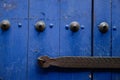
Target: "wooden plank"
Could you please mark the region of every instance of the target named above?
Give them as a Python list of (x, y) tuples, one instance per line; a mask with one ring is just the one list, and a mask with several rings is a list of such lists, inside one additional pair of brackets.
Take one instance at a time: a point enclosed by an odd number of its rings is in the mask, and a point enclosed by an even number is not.
[[(29, 46), (28, 63), (28, 80), (57, 80), (58, 78), (58, 72), (57, 72), (53, 69), (43, 70), (45, 69), (40, 68), (40, 67), (37, 63), (37, 58), (40, 56), (47, 55), (53, 57), (55, 57), (59, 55), (59, 1), (57, 0), (30, 0), (30, 4), (29, 11), (30, 9), (29, 15), (30, 19), (29, 20)], [(46, 27), (45, 31), (41, 32), (38, 32), (36, 31), (34, 26), (37, 21), (38, 21), (41, 20), (45, 22)], [(51, 28), (50, 29), (50, 24), (53, 24), (53, 27)]]
[[(61, 0), (60, 14), (61, 18), (60, 23), (60, 56), (90, 56), (91, 54), (91, 0)], [(66, 69), (64, 72), (64, 70), (60, 72), (60, 80), (90, 80), (90, 76), (89, 78), (90, 72), (86, 71), (83, 71), (83, 72), (79, 70), (70, 69), (70, 70), (67, 71)], [(78, 32), (74, 32), (70, 31), (71, 30), (66, 28), (68, 28), (70, 23), (74, 21), (77, 21), (80, 25), (81, 28), (85, 28), (84, 29), (80, 29)]]
[[(28, 29), (28, 19), (27, 21), (28, 13), (28, 0), (0, 0), (0, 21), (6, 19), (10, 21), (11, 25), (10, 29), (6, 31), (2, 31), (0, 28), (0, 80), (26, 80), (26, 71), (27, 55), (27, 51)], [(22, 24), (22, 27), (18, 26), (18, 24)]]
[[(93, 55), (96, 56), (111, 56), (111, 51), (110, 53), (111, 47), (111, 31), (110, 26), (111, 28), (111, 5), (110, 0), (94, 0), (94, 32), (93, 41), (94, 39), (93, 44), (93, 53), (94, 51)], [(100, 72), (95, 72), (93, 75), (93, 80), (111, 80), (111, 72), (106, 71), (102, 71)], [(109, 28), (108, 32), (103, 34), (104, 33), (101, 33), (98, 29), (98, 25), (102, 22), (107, 22), (109, 24)]]
[[(119, 11), (120, 7), (120, 4), (119, 6), (120, 2), (119, 0), (112, 0), (112, 28), (113, 26), (112, 35), (112, 56), (115, 56), (120, 57), (120, 44), (119, 46), (120, 42), (120, 36), (119, 38), (120, 34), (120, 22), (119, 24), (120, 18), (120, 9)], [(120, 80), (120, 72), (113, 72), (112, 75), (112, 80)]]

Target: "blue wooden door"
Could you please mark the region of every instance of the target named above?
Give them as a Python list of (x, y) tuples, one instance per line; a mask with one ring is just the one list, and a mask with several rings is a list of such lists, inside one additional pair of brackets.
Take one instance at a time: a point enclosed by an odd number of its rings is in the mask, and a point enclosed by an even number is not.
[[(40, 56), (46, 55), (51, 57), (68, 56), (90, 56), (91, 54), (91, 0), (82, 1), (78, 0), (72, 1), (74, 0), (43, 0), (39, 0), (33, 1), (35, 0), (30, 0), (29, 13), (30, 20), (29, 21), (29, 44), (28, 63), (28, 80), (65, 80), (67, 79), (72, 80), (77, 79), (88, 80), (92, 79), (88, 76), (91, 75), (90, 71), (83, 71), (74, 72), (74, 70), (68, 71), (52, 69), (47, 69), (45, 70), (41, 68), (37, 65), (37, 58)], [(39, 21), (44, 21), (46, 28), (43, 32), (39, 32), (35, 30), (34, 25)], [(69, 28), (69, 24), (75, 21), (79, 23), (81, 28), (80, 29), (78, 32), (72, 32)]]
[[(120, 57), (120, 52), (119, 54), (120, 49), (118, 48), (120, 48), (119, 43), (120, 38), (118, 37), (120, 33), (119, 32), (119, 17), (118, 17), (120, 12), (119, 11), (120, 6), (119, 5), (120, 1), (118, 0), (94, 0), (94, 11), (93, 15), (94, 19), (93, 22), (94, 26), (92, 27), (94, 27), (93, 34), (93, 56), (108, 56), (112, 57), (115, 56), (113, 57), (117, 56)], [(120, 72), (118, 71), (119, 72), (111, 71), (107, 71), (103, 70), (98, 72), (96, 70), (93, 74), (93, 80), (120, 80)], [(108, 32), (103, 34), (98, 30), (98, 25), (102, 22), (107, 22), (109, 26), (109, 28)]]
[[(91, 6), (92, 8), (91, 3), (92, 3), (91, 0), (61, 0), (60, 5), (61, 5), (60, 8), (60, 27), (59, 25), (60, 29), (60, 51), (59, 56), (91, 56)], [(59, 73), (60, 80), (68, 80), (66, 79), (71, 80), (91, 80), (91, 76), (90, 78), (91, 72), (89, 71), (83, 71), (71, 69), (67, 71), (64, 71), (64, 70)], [(69, 29), (66, 28), (71, 26), (69, 25), (74, 21), (79, 23), (80, 27), (80, 29), (76, 32), (71, 31), (69, 27)]]
[[(111, 53), (113, 53), (110, 55), (115, 56), (119, 56), (120, 58), (120, 44), (119, 46), (120, 42), (120, 37), (119, 39), (120, 33), (120, 22), (119, 24), (120, 18), (120, 13), (119, 8), (120, 10), (120, 4), (119, 6), (120, 1), (118, 0), (112, 0), (112, 5), (111, 3), (112, 9), (111, 7), (111, 12), (112, 16), (111, 14), (112, 22), (111, 21), (112, 29), (111, 37), (112, 35), (111, 40), (112, 46), (111, 44), (112, 51)], [(120, 72), (112, 72), (112, 76), (111, 74), (112, 77), (112, 80), (120, 80)]]
[(26, 80), (27, 74), (26, 75), (27, 67), (27, 54), (28, 44), (27, 46), (28, 40), (28, 1), (26, 0), (0, 0), (0, 21), (6, 20), (9, 21), (10, 25), (10, 28), (8, 30), (4, 30), (0, 29), (0, 80)]
[[(120, 4), (119, 6), (120, 2), (119, 0), (19, 0), (21, 1), (15, 0), (0, 0), (0, 21), (7, 20), (10, 24), (10, 28), (7, 30), (0, 29), (0, 80), (68, 80), (66, 79), (73, 80), (120, 80), (120, 72), (104, 71), (105, 70), (97, 71), (88, 70), (74, 69), (58, 69), (54, 68), (46, 69), (40, 68), (40, 67), (37, 62), (37, 57), (42, 56), (46, 55), (55, 58), (53, 57), (70, 56), (111, 56), (109, 57), (116, 56), (120, 56), (120, 37), (119, 39), (120, 33), (120, 25), (119, 21), (120, 11), (119, 12)], [(100, 23), (101, 23), (104, 22), (108, 23), (109, 27), (108, 31), (106, 33), (102, 33), (100, 32), (98, 27)], [(71, 22), (77, 22), (80, 26), (79, 30), (75, 32), (71, 31), (70, 26)], [(40, 22), (44, 23), (45, 28), (44, 31), (39, 31), (36, 29), (36, 25), (39, 21)]]
[[(29, 15), (30, 19), (29, 20), (29, 44), (28, 61), (28, 80), (57, 80), (59, 76), (58, 77), (58, 72), (53, 71), (55, 70), (48, 71), (50, 70), (44, 70), (40, 68), (41, 67), (37, 65), (37, 58), (40, 56), (46, 55), (48, 56), (55, 57), (59, 56), (59, 12), (60, 14), (59, 9), (59, 7), (60, 5), (58, 0), (30, 0), (29, 5)], [(44, 31), (42, 32), (37, 31), (35, 28), (35, 24), (40, 21), (44, 22), (46, 27)]]

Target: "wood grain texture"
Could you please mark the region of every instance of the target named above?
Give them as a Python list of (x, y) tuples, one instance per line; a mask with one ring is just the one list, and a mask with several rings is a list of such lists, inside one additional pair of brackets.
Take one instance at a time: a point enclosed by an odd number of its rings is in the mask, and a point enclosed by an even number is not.
[[(90, 56), (91, 54), (91, 0), (61, 0), (60, 15), (60, 20), (61, 18), (60, 23), (60, 56)], [(75, 72), (72, 68), (70, 71), (66, 72), (60, 72), (60, 80), (90, 80), (89, 76), (90, 74), (90, 72), (88, 71), (83, 71), (85, 72), (79, 71)], [(84, 29), (81, 29), (76, 32), (72, 32), (70, 29), (66, 30), (65, 28), (67, 24), (69, 28), (70, 23), (74, 21), (77, 21), (80, 25), (80, 27), (84, 27)]]
[[(28, 4), (28, 0), (0, 0), (0, 21), (5, 20), (3, 19), (7, 20), (6, 19), (10, 21), (11, 25), (10, 29), (6, 31), (2, 31), (0, 28), (0, 80), (26, 80), (26, 76), (27, 64), (27, 49), (28, 33)], [(19, 22), (20, 23), (22, 24), (22, 27), (18, 27)]]
[[(111, 49), (111, 4), (110, 2), (112, 1), (108, 0), (94, 0), (94, 32), (93, 41), (94, 39), (93, 46), (94, 44), (93, 49), (94, 49), (93, 51), (93, 55), (96, 56), (111, 56), (111, 51), (110, 53)], [(103, 71), (99, 72), (95, 72), (93, 75), (93, 80), (102, 80), (100, 79), (105, 80), (111, 80), (111, 72), (105, 71), (101, 72)], [(109, 29), (107, 33), (104, 33), (104, 34), (99, 31), (98, 27), (101, 22), (107, 22), (109, 25)]]
[[(115, 57), (119, 57), (120, 55), (120, 37), (119, 39), (120, 33), (120, 17), (119, 19), (120, 13), (120, 1), (118, 0), (0, 0), (0, 21), (6, 19), (10, 21), (11, 25), (10, 29), (6, 31), (2, 31), (2, 29), (0, 29), (0, 80), (59, 80), (68, 80), (66, 79), (73, 80), (120, 80), (120, 72), (115, 72), (105, 71), (95, 72), (94, 71), (93, 76), (90, 71), (83, 70), (79, 70), (69, 69), (71, 70), (62, 69), (56, 70), (55, 68), (49, 69), (41, 69), (37, 63), (37, 58), (40, 56), (46, 55), (54, 58), (55, 57), (68, 56), (92, 56), (90, 55), (102, 57), (103, 56)], [(35, 30), (35, 23), (40, 20), (45, 22), (46, 29), (42, 32), (39, 32)], [(101, 22), (106, 22), (109, 24), (109, 28), (108, 32), (103, 34), (99, 31), (98, 26)], [(80, 25), (80, 30), (77, 31), (79, 32), (72, 32), (69, 28), (70, 23), (74, 21), (77, 21)], [(91, 25), (92, 21), (93, 20), (94, 20), (93, 25), (92, 27)], [(22, 24), (21, 28), (20, 26), (19, 28), (18, 24)], [(94, 1), (94, 5), (92, 5), (92, 1)], [(92, 14), (94, 14), (93, 17), (94, 19), (92, 19)], [(94, 13), (91, 13), (93, 9)], [(93, 31), (93, 35), (91, 34), (92, 32), (90, 31)]]
[[(119, 0), (112, 0), (112, 29), (113, 27), (112, 32), (112, 56), (115, 56), (120, 57), (120, 9), (119, 11), (120, 7), (120, 4), (119, 6), (120, 2)], [(110, 80), (120, 80), (120, 72), (113, 72), (111, 77), (113, 78)]]
[[(53, 68), (53, 70), (44, 70), (39, 67), (37, 63), (37, 58), (42, 55), (48, 55), (52, 57), (55, 57), (59, 55), (59, 4), (60, 4), (58, 0), (30, 0), (29, 5), (30, 3), (29, 10), (29, 18), (30, 16), (29, 23), (29, 46), (28, 63), (28, 80), (57, 80), (58, 78), (58, 72), (55, 72)], [(44, 21), (46, 27), (45, 31), (41, 32), (36, 31), (35, 26), (33, 25), (35, 25), (37, 21)], [(53, 28), (50, 28), (50, 24), (53, 24)]]

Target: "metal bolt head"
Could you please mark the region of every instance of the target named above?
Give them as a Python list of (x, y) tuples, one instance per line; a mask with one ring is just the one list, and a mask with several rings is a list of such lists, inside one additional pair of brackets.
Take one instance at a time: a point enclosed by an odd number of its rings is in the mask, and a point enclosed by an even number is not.
[(81, 25), (81, 29), (84, 29), (85, 28), (84, 25)]
[(38, 21), (35, 25), (36, 30), (42, 32), (45, 30), (45, 23), (42, 21)]
[(109, 27), (108, 23), (104, 22), (100, 23), (99, 27), (99, 31), (103, 33), (106, 33), (108, 31)]
[(65, 29), (68, 30), (69, 29), (69, 25), (65, 25)]
[(70, 30), (74, 32), (77, 32), (80, 28), (80, 26), (78, 22), (74, 21), (70, 23)]
[(22, 27), (22, 24), (20, 23), (18, 23), (18, 27)]
[(0, 24), (1, 29), (4, 30), (8, 30), (10, 27), (10, 22), (7, 20), (3, 20)]
[(52, 23), (49, 25), (51, 29), (52, 27), (53, 29), (53, 24)]
[(116, 26), (113, 26), (113, 30), (116, 30)]

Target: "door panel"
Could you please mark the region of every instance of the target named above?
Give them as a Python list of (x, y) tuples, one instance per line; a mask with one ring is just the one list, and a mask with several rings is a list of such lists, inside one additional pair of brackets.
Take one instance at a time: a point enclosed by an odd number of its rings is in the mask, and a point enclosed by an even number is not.
[[(59, 54), (59, 0), (30, 0), (30, 1), (29, 5), (30, 3), (29, 11), (30, 9), (29, 16), (29, 46), (28, 63), (28, 80), (57, 80), (58, 78), (58, 73), (53, 70), (55, 69), (45, 69), (45, 70), (39, 67), (41, 66), (37, 65), (37, 58), (40, 56), (46, 55), (52, 57), (57, 57)], [(37, 21), (44, 21), (46, 28), (43, 32), (39, 32), (35, 29), (35, 25)]]
[(9, 29), (4, 31), (1, 28), (0, 31), (0, 80), (26, 80), (26, 73), (27, 65), (26, 67), (27, 59), (27, 48), (28, 32), (28, 19), (27, 21), (28, 13), (28, 1), (26, 0), (0, 0), (0, 21), (5, 20), (9, 20), (9, 21), (11, 25)]
[[(105, 56), (111, 56), (111, 5), (110, 0), (94, 0), (94, 29), (93, 44), (93, 53), (94, 51), (93, 55), (96, 56), (102, 56), (100, 57)], [(93, 79), (96, 80), (102, 80), (100, 79), (105, 80), (111, 80), (111, 72), (103, 71), (104, 72), (100, 71), (102, 72), (95, 72), (93, 75)], [(109, 28), (108, 32), (104, 33), (101, 33), (98, 28), (98, 27), (101, 22), (107, 22), (109, 24)]]
[[(99, 57), (105, 56), (116, 57), (120, 56), (120, 44), (120, 38), (119, 40), (120, 32), (119, 34), (120, 26), (120, 18), (119, 20), (120, 12), (119, 10), (120, 6), (119, 4), (120, 2), (119, 0), (19, 0), (21, 1), (15, 0), (0, 0), (0, 21), (7, 20), (9, 20), (11, 25), (9, 29), (7, 30), (2, 30), (0, 27), (0, 80), (59, 80), (68, 80), (66, 79), (73, 80), (120, 80), (120, 72), (100, 71), (96, 71), (91, 73), (91, 71), (78, 69), (62, 69), (58, 68), (42, 69), (37, 63), (37, 57), (42, 56), (46, 55), (52, 57), (52, 58), (62, 56), (101, 56)], [(105, 33), (101, 33), (98, 28), (98, 27), (101, 22), (107, 22), (109, 26), (109, 30)], [(40, 32), (35, 29), (35, 24), (39, 21), (43, 21), (45, 24), (46, 29), (42, 32)], [(72, 32), (70, 28), (70, 23), (74, 22), (74, 21), (78, 22), (80, 26), (79, 30), (75, 32)], [(92, 14), (94, 19), (91, 18)], [(92, 2), (94, 2), (94, 5), (92, 5)], [(91, 12), (93, 11), (94, 13)], [(93, 19), (93, 24), (92, 22)], [(112, 29), (111, 27), (112, 24)]]
[[(61, 0), (60, 9), (60, 56), (90, 56), (91, 54), (91, 0)], [(69, 71), (65, 70), (60, 72), (60, 80), (89, 80), (90, 78), (89, 79), (90, 72), (84, 71), (83, 72), (79, 70), (70, 69)], [(70, 23), (74, 21), (77, 21), (80, 25), (80, 29), (76, 32), (72, 32), (69, 27), (70, 27)]]
[[(112, 56), (116, 57), (114, 56), (120, 57), (120, 44), (119, 46), (120, 42), (120, 22), (119, 24), (120, 20), (120, 9), (119, 11), (120, 7), (120, 4), (119, 6), (120, 2), (119, 0), (112, 0), (112, 28), (113, 26), (112, 35)], [(113, 72), (112, 76), (112, 80), (120, 80), (120, 72)]]

